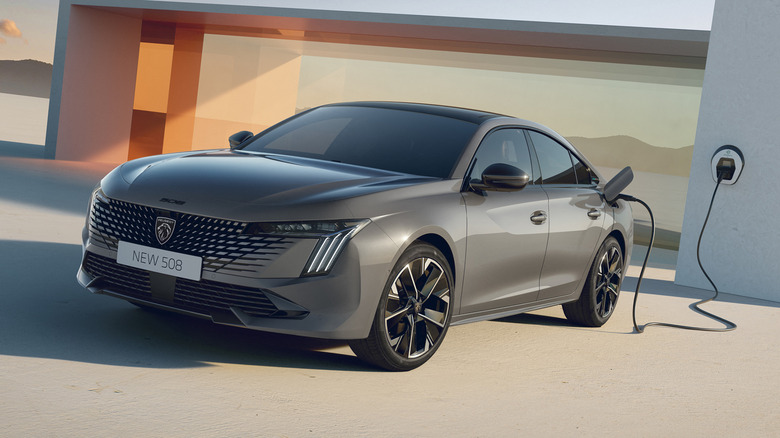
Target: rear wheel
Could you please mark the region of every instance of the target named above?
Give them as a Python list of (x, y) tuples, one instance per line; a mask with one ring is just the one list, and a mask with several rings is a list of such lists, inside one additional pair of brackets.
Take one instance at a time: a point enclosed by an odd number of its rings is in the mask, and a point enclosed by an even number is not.
[(403, 254), (393, 269), (384, 289), (368, 338), (350, 342), (350, 347), (360, 359), (386, 369), (394, 371), (406, 371), (418, 367), (428, 360), (440, 346), (449, 326), (451, 315), (450, 304), (453, 281), (450, 266), (439, 250), (432, 246), (424, 243), (415, 243)]
[(563, 305), (564, 314), (569, 320), (585, 326), (598, 327), (606, 323), (614, 311), (619, 295), (623, 276), (624, 262), (621, 247), (615, 238), (610, 236), (604, 242), (600, 248), (591, 268), (582, 292), (578, 300)]

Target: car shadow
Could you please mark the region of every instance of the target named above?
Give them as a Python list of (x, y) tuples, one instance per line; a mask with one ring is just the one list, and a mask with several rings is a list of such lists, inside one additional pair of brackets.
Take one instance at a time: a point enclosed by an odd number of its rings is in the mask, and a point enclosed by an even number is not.
[(0, 355), (45, 358), (101, 364), (153, 368), (184, 368), (209, 366), (213, 363), (228, 363), (293, 368), (362, 371), (377, 371), (351, 355), (344, 341), (323, 340), (253, 331), (234, 327), (216, 325), (208, 321), (161, 311), (144, 310), (122, 300), (101, 295), (93, 295), (78, 285), (74, 277), (82, 252), (78, 245), (43, 242), (0, 240), (0, 294), (3, 304), (0, 308)]
[(608, 324), (601, 327), (587, 327), (570, 321), (563, 317), (550, 316), (531, 313), (524, 313), (494, 320), (497, 322), (516, 324), (563, 328), (581, 331), (588, 331), (594, 333), (606, 335), (625, 334), (632, 334), (637, 332), (633, 328), (630, 330), (621, 330), (613, 328), (609, 328)]
[(514, 315), (495, 320), (495, 321), (508, 323), (555, 327), (582, 327), (568, 321), (564, 318), (528, 313), (524, 313), (520, 314)]

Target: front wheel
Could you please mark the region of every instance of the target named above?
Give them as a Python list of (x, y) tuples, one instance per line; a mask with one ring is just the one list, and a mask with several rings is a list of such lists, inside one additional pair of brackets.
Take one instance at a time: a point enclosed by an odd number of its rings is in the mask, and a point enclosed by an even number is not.
[(409, 247), (403, 254), (393, 269), (384, 289), (368, 338), (350, 342), (350, 347), (360, 359), (391, 371), (404, 371), (417, 368), (429, 359), (440, 346), (449, 326), (451, 315), (450, 304), (453, 279), (449, 264), (438, 249), (426, 243), (416, 243)]
[(624, 262), (621, 247), (615, 238), (610, 236), (604, 242), (600, 248), (589, 272), (588, 277), (578, 300), (563, 305), (564, 314), (569, 320), (585, 326), (594, 327), (599, 327), (606, 323), (614, 311), (619, 295), (623, 276)]

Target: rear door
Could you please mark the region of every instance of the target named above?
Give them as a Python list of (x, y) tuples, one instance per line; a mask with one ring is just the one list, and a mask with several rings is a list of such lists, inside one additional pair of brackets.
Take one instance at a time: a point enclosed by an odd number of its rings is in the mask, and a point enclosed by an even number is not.
[(589, 169), (566, 147), (551, 137), (538, 131), (528, 130), (529, 139), (536, 154), (541, 169), (541, 180), (534, 181), (541, 186), (548, 196), (549, 202), (548, 212), (549, 234), (547, 249), (540, 279), (539, 300), (561, 297), (574, 294), (584, 278), (599, 244), (603, 238), (606, 204), (596, 186)]

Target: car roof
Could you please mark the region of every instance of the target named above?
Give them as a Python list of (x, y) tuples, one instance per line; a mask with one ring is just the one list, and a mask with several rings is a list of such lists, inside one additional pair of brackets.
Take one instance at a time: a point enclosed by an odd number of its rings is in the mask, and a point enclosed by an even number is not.
[(454, 107), (440, 105), (417, 103), (399, 102), (365, 101), (363, 102), (351, 102), (330, 104), (325, 106), (340, 106), (363, 107), (380, 108), (422, 113), (452, 118), (476, 124), (480, 124), (489, 119), (509, 117), (505, 115), (483, 111)]

